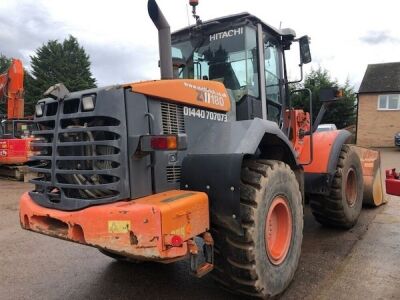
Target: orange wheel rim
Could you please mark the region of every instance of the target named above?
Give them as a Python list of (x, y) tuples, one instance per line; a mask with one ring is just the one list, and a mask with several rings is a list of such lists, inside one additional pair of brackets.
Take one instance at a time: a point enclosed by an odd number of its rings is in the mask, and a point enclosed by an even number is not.
[(348, 171), (347, 175), (346, 182), (345, 190), (346, 200), (349, 206), (352, 207), (354, 206), (357, 198), (357, 178), (355, 170), (351, 167)]
[(292, 237), (292, 216), (290, 208), (288, 202), (285, 198), (281, 196), (276, 196), (273, 200), (271, 204), (266, 218), (265, 233), (265, 239), (266, 251), (269, 259), (274, 265), (278, 265), (282, 263), (286, 257), (288, 252)]

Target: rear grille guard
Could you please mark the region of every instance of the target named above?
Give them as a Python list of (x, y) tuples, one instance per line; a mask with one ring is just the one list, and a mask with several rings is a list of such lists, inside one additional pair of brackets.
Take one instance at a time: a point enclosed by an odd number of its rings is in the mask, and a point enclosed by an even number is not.
[[(66, 210), (76, 210), (93, 205), (108, 203), (129, 197), (128, 173), (126, 167), (126, 124), (123, 91), (113, 90), (109, 91), (101, 91), (97, 94), (96, 109), (91, 112), (81, 112), (80, 96), (58, 102), (57, 109), (53, 109), (57, 101), (50, 99), (46, 99), (43, 117), (34, 117), (40, 129), (34, 132), (36, 139), (31, 145), (38, 153), (33, 157), (30, 170), (39, 174), (37, 178), (32, 179), (31, 183), (35, 184), (35, 190), (30, 193), (33, 200), (42, 206)], [(68, 110), (63, 108), (67, 102)]]

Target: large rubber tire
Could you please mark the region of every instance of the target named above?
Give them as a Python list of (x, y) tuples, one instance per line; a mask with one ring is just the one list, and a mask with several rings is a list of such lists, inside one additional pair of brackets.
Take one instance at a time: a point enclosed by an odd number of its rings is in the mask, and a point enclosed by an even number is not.
[[(282, 162), (269, 160), (245, 160), (242, 169), (241, 180), (241, 225), (244, 233), (243, 237), (234, 233), (228, 228), (212, 225), (212, 231), (215, 242), (215, 268), (212, 276), (229, 291), (267, 299), (283, 292), (290, 283), (296, 271), (301, 251), (303, 232), (303, 213), (301, 193), (294, 173), (289, 166)], [(291, 217), (290, 238), (286, 254), (281, 262), (273, 262), (267, 253), (266, 220), (272, 204), (279, 198), (284, 199)]]
[(312, 195), (310, 201), (310, 206), (315, 219), (324, 226), (338, 227), (347, 229), (351, 228), (356, 224), (362, 209), (363, 195), (363, 180), (361, 163), (358, 155), (349, 145), (343, 145), (338, 161), (335, 175), (333, 179), (329, 194), (328, 196), (320, 196)]

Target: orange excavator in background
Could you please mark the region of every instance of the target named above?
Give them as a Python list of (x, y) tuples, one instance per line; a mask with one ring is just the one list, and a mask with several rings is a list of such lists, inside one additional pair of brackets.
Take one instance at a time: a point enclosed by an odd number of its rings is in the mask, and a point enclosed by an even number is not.
[(12, 177), (19, 179), (23, 179), (25, 171), (24, 164), (28, 163), (29, 157), (33, 154), (30, 145), (32, 139), (31, 133), (35, 126), (33, 120), (24, 117), (24, 101), (23, 97), (24, 89), (23, 83), (24, 77), (24, 72), (22, 62), (18, 59), (12, 59), (11, 64), (6, 72), (0, 75), (0, 101), (5, 100), (7, 114), (0, 118), (1, 122), (0, 127), (0, 175)]

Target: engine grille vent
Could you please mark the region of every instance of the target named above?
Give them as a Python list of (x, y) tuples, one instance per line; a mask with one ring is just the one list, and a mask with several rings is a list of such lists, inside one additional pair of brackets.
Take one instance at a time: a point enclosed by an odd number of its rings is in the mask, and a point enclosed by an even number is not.
[(185, 126), (183, 110), (183, 106), (175, 104), (163, 102), (161, 104), (162, 122), (163, 134), (174, 134), (185, 133)]
[(179, 183), (181, 178), (181, 166), (167, 166), (166, 169), (167, 178), (167, 182), (172, 183)]
[(30, 181), (35, 184), (35, 189), (31, 194), (32, 198), (43, 206), (69, 210), (78, 209), (92, 205), (115, 201), (123, 196), (123, 175), (120, 167), (123, 163), (121, 151), (124, 147), (120, 134), (124, 134), (120, 114), (117, 110), (109, 116), (100, 115), (95, 112), (86, 112), (80, 111), (80, 99), (66, 100), (58, 105), (51, 103), (46, 103), (44, 116), (34, 118), (40, 130), (34, 132), (35, 138), (31, 145), (36, 154), (31, 160), (31, 170), (39, 174), (39, 176)]

